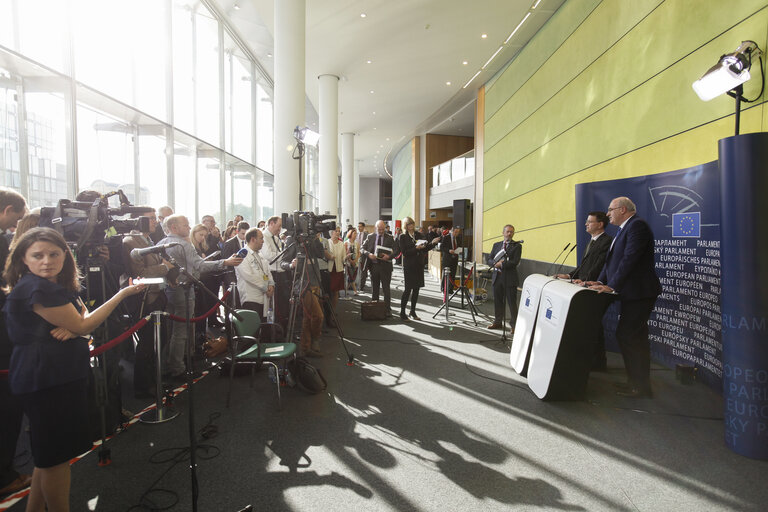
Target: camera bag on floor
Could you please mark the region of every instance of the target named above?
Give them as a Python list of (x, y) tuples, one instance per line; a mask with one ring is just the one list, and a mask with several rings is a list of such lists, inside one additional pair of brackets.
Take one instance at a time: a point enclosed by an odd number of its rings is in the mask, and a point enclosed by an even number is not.
[(361, 316), (362, 320), (384, 320), (387, 312), (386, 303), (382, 301), (368, 301), (361, 304)]
[(312, 365), (303, 357), (298, 357), (288, 362), (287, 366), (288, 370), (294, 377), (294, 379), (300, 388), (309, 393), (316, 394), (325, 390), (327, 386), (327, 382), (322, 375), (319, 370)]

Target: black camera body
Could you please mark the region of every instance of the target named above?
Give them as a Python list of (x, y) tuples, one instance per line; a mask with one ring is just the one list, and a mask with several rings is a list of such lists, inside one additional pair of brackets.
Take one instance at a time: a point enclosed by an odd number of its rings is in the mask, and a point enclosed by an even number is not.
[[(53, 228), (63, 235), (68, 243), (79, 248), (105, 244), (106, 240), (112, 237), (126, 234), (133, 230), (144, 232), (149, 232), (149, 217), (140, 217), (132, 219), (117, 219), (113, 217), (134, 214), (141, 214), (151, 212), (153, 208), (131, 206), (121, 189), (101, 196), (93, 202), (73, 201), (66, 199), (60, 199), (56, 207), (45, 207), (41, 209), (39, 226)], [(120, 195), (121, 204), (119, 208), (110, 208), (108, 198), (113, 195)]]
[(292, 236), (296, 241), (302, 241), (314, 236), (318, 233), (322, 233), (325, 238), (330, 238), (330, 231), (336, 230), (336, 222), (330, 219), (335, 219), (335, 215), (318, 215), (310, 211), (295, 211), (291, 214), (287, 213), (282, 213), (282, 225), (288, 236)]

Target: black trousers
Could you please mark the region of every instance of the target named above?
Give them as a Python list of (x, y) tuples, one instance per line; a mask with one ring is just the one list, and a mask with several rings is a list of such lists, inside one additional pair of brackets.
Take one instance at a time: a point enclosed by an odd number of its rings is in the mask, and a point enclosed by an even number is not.
[(0, 487), (4, 487), (14, 481), (20, 475), (14, 468), (14, 461), (17, 441), (21, 431), (23, 412), (21, 400), (11, 393), (9, 382), (6, 377), (0, 377)]
[(413, 287), (406, 284), (404, 291), (401, 297), (401, 314), (405, 314), (406, 306), (410, 297), (411, 302), (410, 313), (415, 315), (416, 303), (417, 303), (420, 289), (420, 287)]
[(494, 323), (501, 323), (504, 316), (504, 311), (505, 303), (509, 308), (509, 316), (505, 319), (514, 327), (516, 322), (518, 306), (517, 303), (517, 290), (515, 286), (505, 286), (502, 278), (497, 278), (493, 285), (494, 307)]
[[(149, 390), (154, 383), (155, 367), (154, 332), (154, 317), (151, 317), (149, 322), (143, 327), (137, 331), (137, 341), (135, 354), (133, 383), (134, 391), (139, 392), (143, 392)], [(141, 314), (145, 316), (150, 313), (156, 311), (164, 311), (166, 304), (165, 294), (163, 292), (152, 300), (145, 303)], [(137, 307), (137, 316), (141, 304), (140, 300), (135, 303), (129, 303), (133, 306)], [(165, 334), (165, 329), (161, 328), (161, 336)]]
[(648, 322), (655, 303), (656, 298), (649, 299), (627, 300), (620, 302), (621, 309), (616, 332), (616, 337), (621, 350), (630, 385), (642, 391), (650, 391), (650, 351)]
[(390, 284), (392, 272), (392, 265), (381, 262), (370, 264), (370, 269), (372, 285), (372, 301), (378, 301), (379, 299), (380, 287), (383, 292), (385, 304), (388, 312), (390, 307), (391, 301)]
[(273, 309), (276, 323), (280, 324), (287, 333), (287, 324), (290, 308), (290, 298), (293, 273), (285, 271), (283, 272), (271, 272), (275, 283), (275, 292), (273, 296)]
[(262, 324), (267, 321), (265, 316), (263, 312), (265, 306), (261, 303), (247, 301), (242, 303), (242, 308), (245, 309), (257, 312), (261, 320)]

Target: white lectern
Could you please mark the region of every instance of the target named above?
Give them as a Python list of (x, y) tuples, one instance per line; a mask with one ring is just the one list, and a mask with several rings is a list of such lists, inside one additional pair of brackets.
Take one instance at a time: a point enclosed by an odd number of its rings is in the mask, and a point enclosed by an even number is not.
[(523, 283), (521, 296), (510, 353), (510, 363), (514, 370), (523, 377), (527, 375), (531, 344), (533, 337), (540, 301), (541, 290), (547, 284), (555, 279), (541, 274), (530, 274)]
[(540, 300), (527, 375), (529, 388), (541, 399), (558, 400), (579, 400), (583, 398), (594, 352), (594, 346), (598, 339), (599, 331), (602, 327), (602, 318), (609, 302), (616, 298), (614, 294), (599, 293), (563, 280), (547, 282), (541, 291)]

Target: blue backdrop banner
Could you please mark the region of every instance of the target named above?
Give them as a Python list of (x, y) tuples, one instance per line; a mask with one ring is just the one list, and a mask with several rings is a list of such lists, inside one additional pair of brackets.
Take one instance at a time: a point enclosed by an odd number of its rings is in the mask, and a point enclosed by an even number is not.
[[(655, 249), (656, 270), (664, 291), (657, 301), (649, 322), (652, 358), (669, 368), (678, 363), (697, 366), (697, 377), (719, 391), (722, 387), (722, 350), (720, 296), (720, 184), (718, 162), (711, 162), (686, 169), (641, 177), (580, 184), (576, 186), (577, 251), (580, 258), (590, 238), (582, 226), (589, 211), (605, 211), (613, 198), (626, 195), (636, 203), (638, 216), (649, 222), (656, 240)], [(603, 318), (608, 349), (618, 350), (615, 340), (618, 304), (614, 303)], [(616, 233), (616, 226), (609, 226), (607, 232), (613, 237)]]

